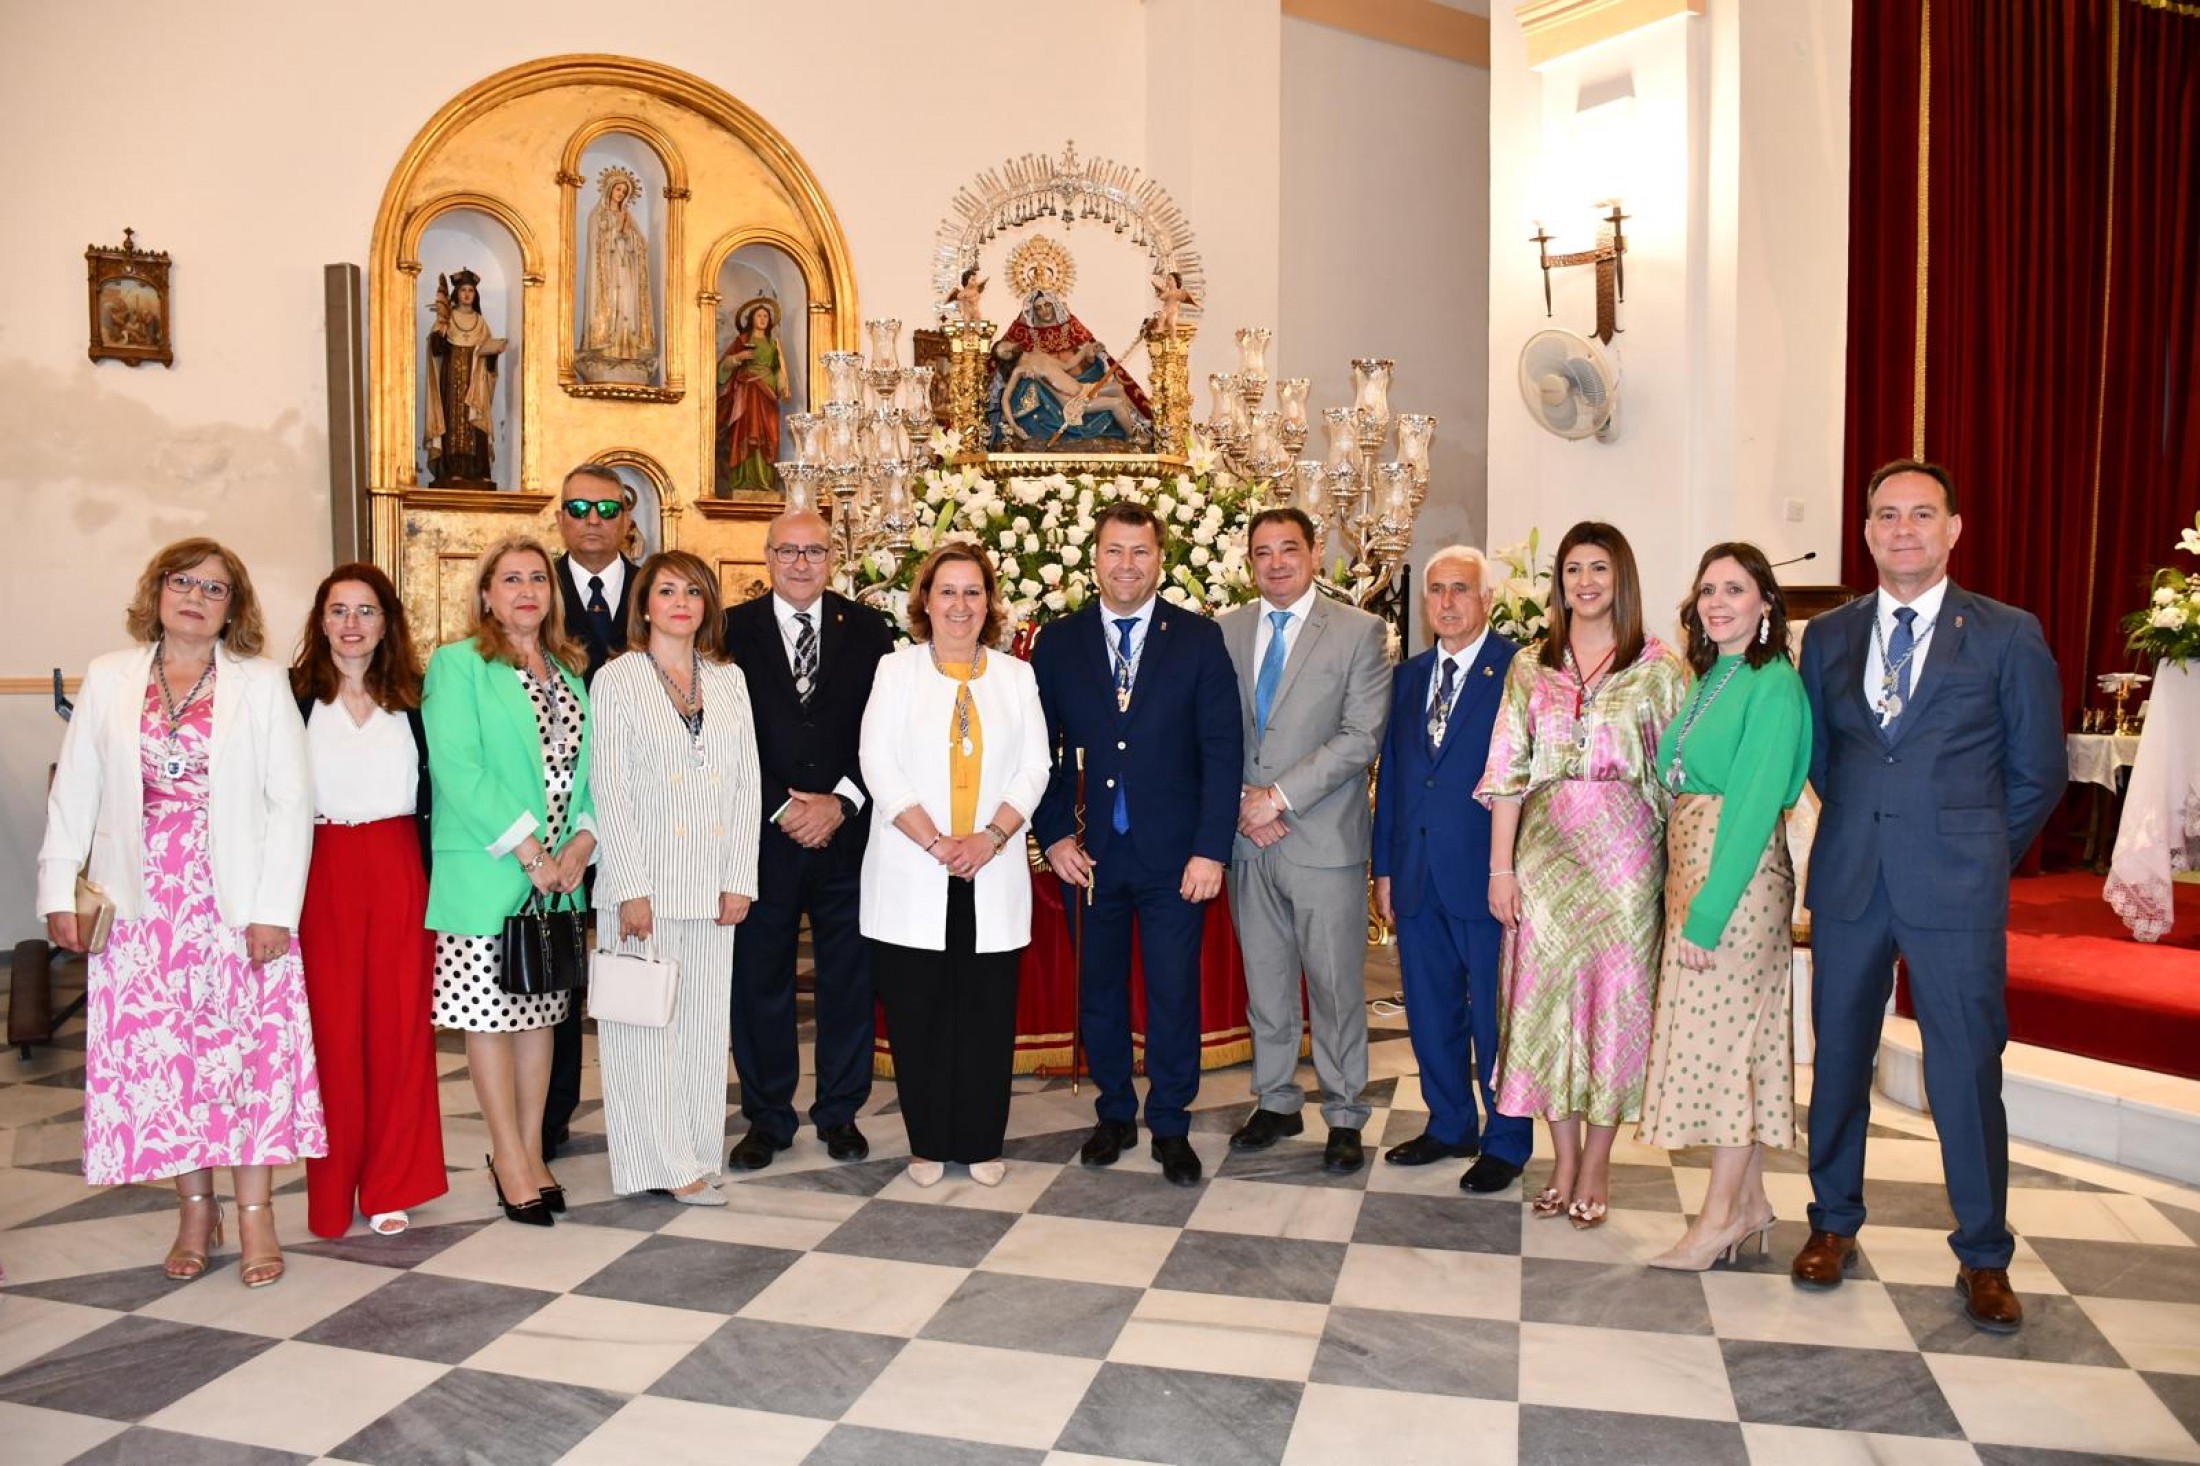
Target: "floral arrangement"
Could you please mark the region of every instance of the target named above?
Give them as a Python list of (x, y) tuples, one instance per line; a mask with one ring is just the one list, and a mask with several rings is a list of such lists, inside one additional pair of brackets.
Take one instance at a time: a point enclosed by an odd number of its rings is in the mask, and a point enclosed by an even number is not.
[(1541, 560), (1539, 530), (1531, 530), (1527, 540), (1495, 551), (1493, 570), (1501, 565), (1506, 577), (1495, 586), (1490, 618), (1491, 626), (1501, 635), (1524, 646), (1541, 638), (1547, 629), (1552, 568)]
[(899, 558), (883, 548), (837, 578), (836, 589), (851, 596), (884, 588), (888, 610), (904, 626), (909, 587), (924, 556), (942, 541), (961, 538), (984, 548), (996, 572), (1013, 634), (1056, 616), (1074, 612), (1093, 591), (1094, 514), (1110, 502), (1127, 499), (1149, 506), (1170, 528), (1159, 596), (1173, 604), (1212, 615), (1253, 597), (1245, 550), (1248, 524), (1256, 508), (1253, 486), (1220, 479), (1195, 459), (1190, 473), (1170, 478), (1089, 475), (990, 480), (977, 465), (929, 470), (913, 487), (917, 523), (910, 536), (910, 553)]
[[(2200, 575), (2189, 574), (2170, 565), (2157, 569), (2152, 578), (2149, 605), (2124, 617), (2129, 650), (2154, 657), (2159, 662), (2183, 663), (2200, 659)], [(2200, 557), (2200, 514), (2195, 514), (2194, 527), (2183, 530), (2176, 549)]]

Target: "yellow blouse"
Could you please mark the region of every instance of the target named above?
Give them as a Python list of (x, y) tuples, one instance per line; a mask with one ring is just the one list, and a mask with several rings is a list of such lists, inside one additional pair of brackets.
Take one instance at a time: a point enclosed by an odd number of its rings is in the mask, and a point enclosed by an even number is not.
[[(947, 727), (951, 784), (950, 835), (958, 837), (973, 833), (977, 826), (976, 815), (984, 748), (981, 723), (975, 699), (967, 684), (973, 679), (971, 662), (936, 662), (940, 672), (959, 681), (955, 706)], [(964, 718), (967, 717), (967, 746), (964, 742)]]

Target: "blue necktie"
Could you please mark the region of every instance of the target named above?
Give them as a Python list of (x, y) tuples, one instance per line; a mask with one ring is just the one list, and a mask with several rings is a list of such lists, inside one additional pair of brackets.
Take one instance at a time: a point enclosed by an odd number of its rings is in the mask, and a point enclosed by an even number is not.
[(1288, 652), (1285, 632), (1292, 615), (1289, 610), (1274, 610), (1269, 613), (1273, 632), (1256, 679), (1255, 697), (1258, 732), (1264, 737), (1275, 697), (1280, 687)]
[(1426, 726), (1429, 751), (1433, 758), (1439, 751), (1443, 743), (1456, 690), (1455, 678), (1457, 663), (1447, 656), (1443, 661), (1441, 684), (1428, 712)]
[[(1113, 621), (1120, 635), (1115, 671), (1115, 691), (1119, 712), (1127, 711), (1132, 687), (1132, 635), (1137, 626), (1136, 618), (1118, 618)], [(1112, 821), (1114, 832), (1119, 835), (1129, 833), (1130, 822), (1127, 800), (1127, 777), (1119, 768)]]
[[(1895, 692), (1902, 710), (1907, 710), (1912, 685), (1909, 658), (1915, 644), (1913, 625), (1917, 614), (1912, 607), (1899, 607), (1894, 612), (1896, 627), (1886, 646), (1886, 666), (1895, 669)], [(1889, 727), (1901, 715), (1900, 711), (1885, 721)]]

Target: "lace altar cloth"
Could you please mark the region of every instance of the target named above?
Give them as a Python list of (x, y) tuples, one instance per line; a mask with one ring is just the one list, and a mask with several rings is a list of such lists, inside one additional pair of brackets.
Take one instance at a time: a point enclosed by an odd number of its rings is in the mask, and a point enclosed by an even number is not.
[(2157, 666), (2150, 705), (2127, 790), (2104, 897), (2139, 941), (2153, 942), (2169, 931), (2174, 921), (2172, 881), (2200, 869), (2200, 672), (2179, 663)]

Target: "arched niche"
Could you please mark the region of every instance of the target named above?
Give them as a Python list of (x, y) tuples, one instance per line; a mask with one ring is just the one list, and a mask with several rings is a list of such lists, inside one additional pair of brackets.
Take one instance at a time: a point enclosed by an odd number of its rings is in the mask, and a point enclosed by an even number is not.
[[(559, 385), (571, 395), (647, 401), (678, 401), (685, 390), (686, 339), (673, 320), (673, 304), (686, 296), (684, 225), (690, 190), (685, 159), (666, 131), (638, 116), (612, 115), (592, 119), (567, 141), (555, 179), (571, 198), (560, 211), (562, 260), (566, 263), (560, 295)], [(591, 222), (605, 205), (606, 183), (620, 172), (639, 181), (639, 193), (627, 211), (647, 242), (652, 369), (634, 379), (591, 379), (584, 355), (593, 301)]]
[(419, 484), (450, 487), (454, 474), (447, 460), (438, 463), (438, 448), (462, 430), (456, 420), (464, 410), (464, 383), (452, 369), (452, 353), (436, 349), (434, 304), (450, 281), (453, 299), (463, 300), (467, 276), (473, 276), (479, 314), (493, 340), (474, 356), (472, 370), (486, 374), (477, 395), (486, 399), (490, 455), (482, 477), (516, 488), (521, 479), (518, 383), (525, 379), (528, 273), (519, 242), (505, 222), (475, 205), (453, 204), (426, 218), (416, 246), (416, 296), (424, 302), (418, 316), (418, 344), (414, 366), (423, 389), (417, 394), (414, 471)]
[[(604, 55), (573, 55), (516, 65), (465, 90), (427, 120), (397, 163), (383, 194), (369, 258), (369, 525), (373, 557), (395, 576), (411, 606), (414, 580), (433, 582), (433, 556), (459, 556), (542, 516), (565, 472), (613, 442), (657, 465), (680, 465), (678, 483), (658, 472), (650, 479), (663, 505), (665, 538), (723, 565), (760, 563), (762, 529), (777, 503), (713, 501), (714, 393), (688, 380), (715, 375), (714, 288), (728, 255), (749, 241), (773, 244), (799, 265), (805, 296), (805, 375), (816, 372), (822, 352), (859, 349), (853, 256), (817, 178), (781, 134), (740, 101), (701, 79), (657, 63)], [(433, 276), (422, 282), (419, 240), (435, 214), (464, 202), (500, 222), (517, 244), (522, 300), (518, 366), (499, 385), (516, 430), (517, 474), (497, 477), (499, 492), (447, 494), (419, 483), (420, 368), (419, 326), (433, 297)], [(651, 207), (661, 214), (663, 382), (631, 395), (577, 394), (561, 385), (575, 316), (574, 271), (581, 169), (598, 146), (643, 149), (651, 161)], [(676, 384), (693, 392), (668, 402)]]
[(627, 550), (638, 562), (662, 549), (678, 547), (677, 526), (680, 500), (667, 469), (650, 454), (633, 448), (615, 447), (598, 450), (588, 461), (610, 468), (634, 494), (635, 502), (631, 514), (634, 534)]
[(737, 474), (728, 460), (735, 354), (745, 348), (741, 336), (756, 304), (766, 302), (779, 318), (774, 333), (786, 376), (787, 396), (777, 404), (779, 427), (772, 462), (790, 457), (793, 440), (784, 418), (811, 407), (810, 385), (823, 379), (822, 355), (836, 348), (835, 313), (820, 259), (785, 233), (751, 228), (721, 238), (705, 256), (704, 288), (698, 296), (700, 333), (711, 359), (708, 450), (698, 487), (717, 501), (775, 501), (784, 497), (775, 479), (761, 484)]

